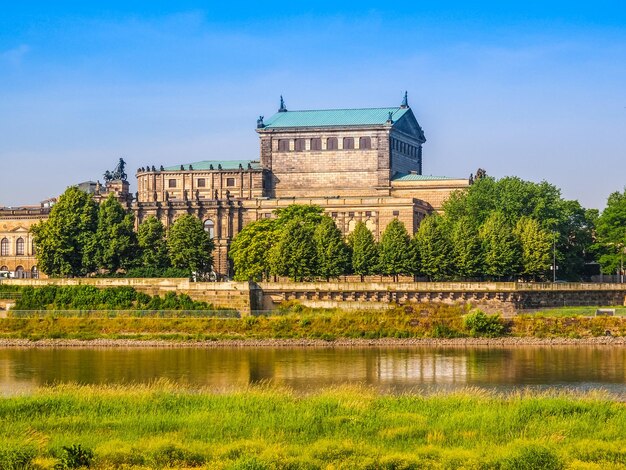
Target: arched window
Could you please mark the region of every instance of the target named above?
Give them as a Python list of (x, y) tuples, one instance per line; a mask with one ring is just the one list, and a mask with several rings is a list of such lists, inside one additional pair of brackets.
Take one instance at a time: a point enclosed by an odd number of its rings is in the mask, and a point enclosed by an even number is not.
[(8, 256), (9, 254), (9, 241), (7, 238), (3, 238), (0, 242), (0, 256)]
[(295, 139), (295, 151), (304, 151), (306, 150), (305, 145), (305, 139), (301, 138), (297, 138), (299, 139)]
[(359, 142), (359, 148), (362, 149), (371, 149), (371, 138), (369, 137), (360, 137)]
[(343, 140), (343, 149), (354, 149), (354, 138), (352, 137), (345, 137)]
[(20, 265), (16, 267), (15, 272), (15, 278), (16, 278), (20, 279), (25, 278), (24, 270), (23, 266)]
[(20, 237), (20, 238), (17, 239), (16, 244), (16, 255), (19, 256), (23, 256), (24, 254), (24, 239)]
[(287, 139), (279, 139), (278, 144), (278, 151), (284, 152), (288, 152), (290, 148), (290, 141)]
[(318, 151), (321, 150), (321, 138), (312, 138), (310, 142), (310, 150), (314, 151)]
[(8, 271), (8, 267), (5, 265), (0, 267), (0, 271)]
[(31, 277), (34, 279), (38, 279), (39, 277), (39, 272), (37, 266), (33, 266), (31, 270)]
[(327, 139), (327, 143), (326, 148), (328, 150), (337, 150), (338, 148), (338, 139), (335, 137), (331, 137)]
[(353, 219), (348, 222), (348, 231), (347, 229), (348, 234), (350, 234), (355, 230), (357, 222)]
[(215, 234), (214, 226), (214, 222), (209, 219), (204, 222), (204, 229), (209, 235), (210, 239), (213, 239)]

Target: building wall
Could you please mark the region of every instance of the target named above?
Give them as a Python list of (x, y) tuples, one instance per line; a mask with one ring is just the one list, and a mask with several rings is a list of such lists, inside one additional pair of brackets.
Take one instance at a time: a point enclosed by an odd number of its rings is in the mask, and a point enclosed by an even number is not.
[[(24, 276), (39, 276), (33, 245), (33, 239), (30, 229), (36, 223), (47, 218), (49, 211), (47, 208), (32, 208), (8, 209), (0, 209), (0, 270), (16, 271), (23, 270)], [(22, 240), (24, 249), (23, 254), (18, 254), (16, 249), (18, 240)], [(3, 256), (1, 249), (3, 241), (8, 248), (8, 255)]]

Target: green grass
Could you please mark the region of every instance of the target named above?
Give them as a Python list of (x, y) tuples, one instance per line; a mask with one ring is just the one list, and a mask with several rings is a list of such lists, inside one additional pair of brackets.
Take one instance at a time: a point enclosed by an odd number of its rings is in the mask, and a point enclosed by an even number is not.
[(587, 316), (595, 316), (596, 309), (615, 309), (615, 315), (620, 316), (626, 316), (626, 307), (622, 306), (582, 306), (578, 307), (563, 307), (540, 310), (532, 314), (536, 316), (553, 317), (564, 317)]
[(94, 452), (93, 468), (210, 468), (241, 469), (292, 468), (483, 469), (626, 468), (626, 406), (604, 395), (526, 394), (500, 396), (477, 390), (427, 396), (411, 395), (379, 395), (368, 389), (338, 388), (304, 396), (285, 390), (263, 387), (217, 393), (212, 391), (183, 389), (167, 383), (158, 383), (150, 386), (87, 386), (65, 385), (41, 389), (30, 395), (0, 399), (0, 468), (52, 468), (65, 454), (62, 448), (77, 445)]

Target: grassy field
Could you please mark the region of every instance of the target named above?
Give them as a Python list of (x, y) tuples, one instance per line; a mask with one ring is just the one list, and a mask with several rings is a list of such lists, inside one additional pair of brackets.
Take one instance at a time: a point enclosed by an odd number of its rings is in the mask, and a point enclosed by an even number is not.
[(306, 469), (329, 468), (408, 469), (558, 469), (562, 468), (597, 469), (626, 468), (626, 406), (603, 395), (542, 395), (524, 394), (503, 397), (475, 390), (451, 394), (425, 396), (409, 395), (397, 396), (379, 395), (367, 389), (338, 388), (302, 397), (289, 391), (262, 387), (224, 393), (182, 389), (166, 383), (158, 383), (151, 386), (117, 386), (113, 387), (61, 386), (41, 389), (31, 395), (0, 399), (0, 468), (72, 468), (83, 458), (94, 468), (143, 468)]
[(537, 312), (532, 314), (536, 316), (552, 317), (556, 316), (561, 317), (590, 316), (595, 316), (596, 309), (603, 309), (607, 308), (611, 309), (615, 309), (615, 315), (622, 316), (626, 316), (626, 307), (622, 306), (611, 306), (607, 307), (597, 306), (583, 306), (581, 307), (562, 307), (537, 311)]

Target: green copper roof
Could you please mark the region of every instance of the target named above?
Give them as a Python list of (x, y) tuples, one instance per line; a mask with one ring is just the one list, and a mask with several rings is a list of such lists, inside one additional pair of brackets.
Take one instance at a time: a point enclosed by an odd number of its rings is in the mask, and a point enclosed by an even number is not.
[(411, 174), (406, 174), (404, 175), (398, 175), (393, 177), (391, 181), (433, 181), (454, 180), (459, 178), (440, 176), (425, 175)]
[(393, 107), (389, 108), (342, 109), (326, 110), (311, 110), (278, 112), (264, 122), (264, 128), (269, 129), (303, 127), (357, 126), (376, 125), (385, 125), (391, 111), (393, 122), (399, 120), (403, 115), (409, 111), (409, 108)]
[[(182, 166), (184, 171), (188, 171), (191, 164), (192, 170), (210, 170), (212, 165), (214, 170), (218, 170), (219, 166), (224, 170), (238, 170), (240, 165), (245, 169), (247, 169), (249, 163), (252, 169), (261, 169), (260, 161), (252, 160), (206, 160), (204, 161), (196, 162), (189, 164), (183, 164)], [(166, 171), (181, 171), (181, 165), (176, 165), (163, 168)]]

